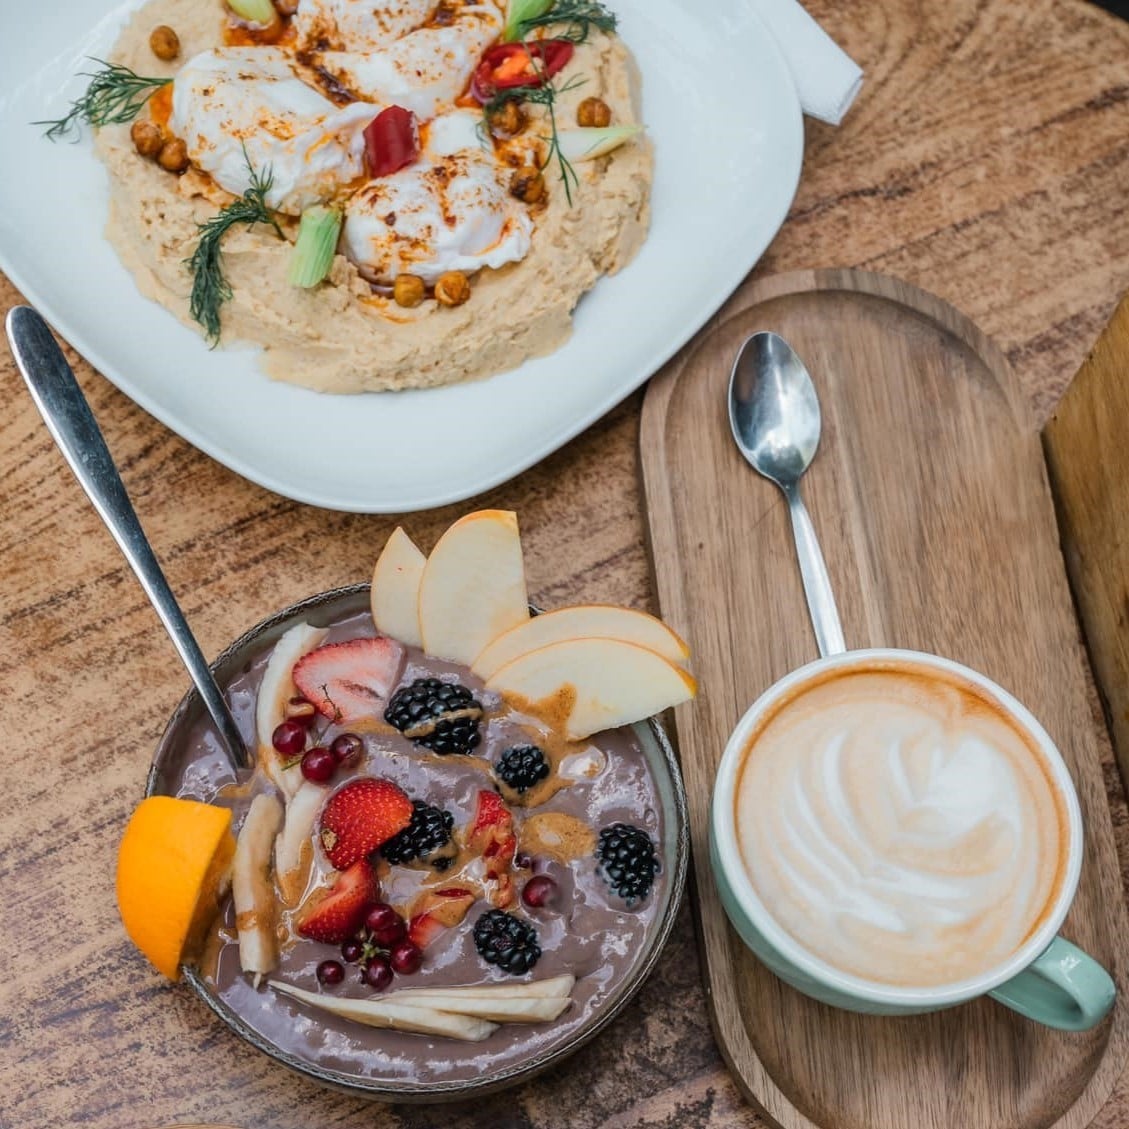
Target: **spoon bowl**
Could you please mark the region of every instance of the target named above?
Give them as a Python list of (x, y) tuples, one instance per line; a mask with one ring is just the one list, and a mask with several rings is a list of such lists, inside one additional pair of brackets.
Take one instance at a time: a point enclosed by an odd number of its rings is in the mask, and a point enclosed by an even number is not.
[(729, 417), (734, 438), (745, 459), (761, 474), (781, 486), (797, 483), (814, 458), (819, 442), (821, 430), (820, 406), (812, 380), (804, 364), (783, 338), (772, 332), (759, 332), (747, 339), (738, 354), (731, 373), (729, 400)]
[(772, 332), (758, 332), (746, 339), (736, 357), (730, 377), (728, 399), (730, 426), (739, 451), (754, 469), (781, 489), (788, 502), (805, 593), (821, 656), (843, 652), (846, 647), (825, 564), (813, 526), (799, 491), (800, 480), (814, 459), (820, 441), (821, 415), (814, 383), (800, 358), (784, 339)]

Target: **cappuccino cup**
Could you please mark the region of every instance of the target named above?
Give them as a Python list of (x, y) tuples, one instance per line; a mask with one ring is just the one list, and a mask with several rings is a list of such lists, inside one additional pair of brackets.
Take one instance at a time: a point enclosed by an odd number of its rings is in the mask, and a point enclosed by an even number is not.
[(846, 652), (814, 661), (778, 681), (750, 707), (730, 737), (718, 770), (711, 811), (710, 860), (724, 908), (740, 937), (771, 971), (803, 993), (833, 1006), (871, 1014), (914, 1014), (948, 1007), (986, 994), (1036, 1022), (1061, 1029), (1085, 1030), (1100, 1022), (1112, 1006), (1116, 989), (1107, 971), (1058, 933), (1077, 889), (1083, 850), (1081, 811), (1067, 767), (1047, 732), (1021, 703), (986, 677), (955, 662), (920, 652), (877, 649)]

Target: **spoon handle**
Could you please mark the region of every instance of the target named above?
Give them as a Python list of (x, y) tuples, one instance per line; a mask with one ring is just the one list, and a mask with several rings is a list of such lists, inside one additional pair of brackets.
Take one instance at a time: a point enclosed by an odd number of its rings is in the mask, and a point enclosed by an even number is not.
[(809, 612), (820, 653), (824, 657), (844, 652), (846, 648), (844, 637), (825, 563), (811, 519), (796, 486), (784, 490), (789, 505), (797, 554)]
[(186, 622), (142, 528), (95, 419), (71, 369), (41, 316), (30, 307), (15, 307), (7, 317), (7, 332), (14, 358), (52, 437), (135, 573), (170, 636), (222, 738), (228, 757), (236, 771), (250, 767), (248, 754), (235, 721)]

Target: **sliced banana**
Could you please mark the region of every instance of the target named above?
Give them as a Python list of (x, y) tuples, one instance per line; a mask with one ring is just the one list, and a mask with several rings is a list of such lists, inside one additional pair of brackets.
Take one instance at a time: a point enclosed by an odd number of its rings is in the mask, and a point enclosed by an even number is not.
[(496, 1000), (501, 999), (568, 999), (576, 980), (574, 975), (567, 973), (537, 981), (428, 988), (409, 988), (398, 991), (384, 998), (405, 1002), (416, 1000), (438, 1006), (432, 1001), (441, 997), (461, 1000), (476, 999)]
[(313, 856), (313, 838), (315, 821), (327, 793), (328, 788), (304, 779), (301, 785), (287, 803), (284, 824), (275, 841), (274, 851), (276, 880), (286, 906), (295, 906), (304, 890)]
[(309, 1005), (369, 1026), (394, 1029), (429, 1035), (439, 1035), (469, 1041), (480, 1041), (496, 1030), (497, 1024), (473, 1017), (441, 1011), (423, 1006), (400, 1006), (383, 999), (354, 999), (334, 997), (305, 991), (279, 981), (271, 981), (272, 986), (279, 991)]
[(256, 730), (259, 746), (259, 759), (267, 775), (289, 800), (304, 781), (297, 765), (286, 770), (271, 742), (273, 731), (286, 718), (286, 708), (290, 700), (298, 694), (292, 678), (292, 671), (297, 661), (310, 651), (321, 645), (328, 633), (327, 629), (315, 628), (303, 622), (291, 628), (280, 637), (267, 664), (259, 689), (256, 707)]
[(272, 848), (283, 819), (283, 806), (274, 795), (263, 793), (253, 799), (237, 840), (232, 869), (232, 890), (239, 944), (240, 962), (244, 972), (260, 975), (272, 971), (278, 962), (278, 946), (276, 930), (277, 901), (270, 873)]
[(406, 1000), (400, 999), (400, 993), (392, 993), (383, 1000), (392, 1006), (427, 1007), (442, 1012), (474, 1017), (500, 1023), (537, 1022), (555, 1020), (570, 1004), (569, 997), (524, 997), (494, 998), (452, 995), (437, 995), (424, 1001), (418, 999)]

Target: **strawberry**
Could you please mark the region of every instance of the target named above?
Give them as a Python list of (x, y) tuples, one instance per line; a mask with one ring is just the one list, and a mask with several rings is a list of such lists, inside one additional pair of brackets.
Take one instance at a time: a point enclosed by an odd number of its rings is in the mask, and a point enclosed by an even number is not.
[(467, 836), (467, 846), (484, 859), (488, 898), (495, 907), (504, 908), (512, 903), (514, 896), (512, 875), (509, 871), (517, 848), (512, 817), (503, 800), (496, 792), (483, 790), (478, 793), (475, 816)]
[(343, 943), (360, 928), (369, 909), (379, 898), (379, 886), (375, 872), (367, 859), (361, 858), (340, 874), (335, 883), (323, 896), (303, 912), (296, 928), (301, 935), (315, 941), (333, 944)]
[(307, 653), (295, 663), (292, 673), (293, 681), (300, 692), (324, 716), (337, 723), (348, 723), (379, 716), (385, 705), (385, 698), (398, 681), (403, 652), (401, 644), (386, 637), (355, 639), (321, 646)]
[(426, 892), (413, 906), (408, 928), (408, 937), (418, 948), (423, 949), (443, 931), (460, 923), (475, 900), (474, 892), (464, 887), (445, 887), (438, 890)]
[(347, 783), (330, 797), (321, 815), (318, 838), (331, 864), (340, 871), (373, 852), (410, 824), (413, 808), (412, 802), (402, 789), (389, 781), (372, 777), (357, 777)]

